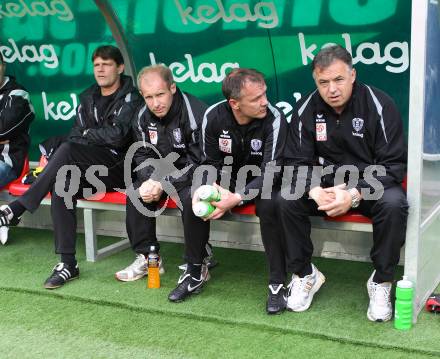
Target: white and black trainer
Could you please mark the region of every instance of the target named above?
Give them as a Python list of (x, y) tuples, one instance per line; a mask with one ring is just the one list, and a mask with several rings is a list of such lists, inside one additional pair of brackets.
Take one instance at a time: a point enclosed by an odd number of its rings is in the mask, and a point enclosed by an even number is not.
[(15, 226), (19, 223), (20, 219), (15, 217), (11, 209), (8, 205), (4, 205), (0, 206), (0, 227), (7, 226), (5, 227), (11, 226)]
[(51, 276), (46, 280), (44, 284), (44, 288), (49, 289), (55, 289), (60, 287), (64, 285), (68, 281), (73, 280), (79, 278), (79, 270), (78, 265), (70, 266), (67, 263), (59, 262), (53, 269)]

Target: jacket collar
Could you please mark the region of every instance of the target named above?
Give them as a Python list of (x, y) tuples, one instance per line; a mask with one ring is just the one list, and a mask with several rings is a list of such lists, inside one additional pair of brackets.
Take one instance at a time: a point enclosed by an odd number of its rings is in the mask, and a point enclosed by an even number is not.
[[(131, 77), (126, 75), (122, 74), (120, 78), (120, 86), (115, 92), (115, 100), (120, 99), (118, 98), (124, 97), (135, 89), (133, 85)], [(95, 83), (79, 95), (81, 103), (89, 102), (91, 98), (95, 95), (101, 95), (100, 86), (96, 83)]]
[[(231, 125), (235, 128), (239, 128), (241, 126), (237, 121), (231, 108), (228, 102), (226, 102), (225, 105), (228, 112), (230, 116), (229, 115)], [(269, 112), (269, 108), (267, 114), (264, 119), (255, 119), (251, 121), (248, 125), (248, 130), (250, 130), (258, 127), (262, 125), (263, 121), (267, 119)]]
[(165, 124), (171, 121), (177, 117), (180, 117), (182, 111), (183, 101), (183, 97), (181, 92), (180, 89), (176, 88), (176, 92), (173, 96), (173, 100), (170, 108), (168, 112), (163, 118), (159, 118), (152, 113), (147, 107), (147, 109), (152, 119), (153, 119), (162, 124)]

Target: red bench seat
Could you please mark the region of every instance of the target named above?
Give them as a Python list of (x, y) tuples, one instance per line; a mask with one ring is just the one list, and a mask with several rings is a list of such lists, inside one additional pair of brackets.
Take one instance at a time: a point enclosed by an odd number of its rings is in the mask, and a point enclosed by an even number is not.
[[(126, 196), (124, 193), (116, 192), (108, 192), (101, 198), (102, 194), (92, 196), (86, 199), (88, 201), (108, 203), (126, 205)], [(372, 223), (370, 219), (355, 211), (351, 211), (344, 215), (336, 217), (325, 217), (326, 220), (336, 222), (370, 223)], [(26, 185), (19, 182), (17, 183), (11, 183), (9, 187), (9, 193), (13, 196), (19, 196), (26, 192), (30, 185)], [(246, 205), (238, 207), (232, 209), (232, 213), (242, 215), (255, 215), (255, 204), (246, 204)], [(167, 208), (175, 209), (177, 206), (174, 201), (170, 199), (167, 204)], [(165, 201), (161, 201), (161, 205), (164, 205)], [(50, 198), (49, 193), (47, 198)]]

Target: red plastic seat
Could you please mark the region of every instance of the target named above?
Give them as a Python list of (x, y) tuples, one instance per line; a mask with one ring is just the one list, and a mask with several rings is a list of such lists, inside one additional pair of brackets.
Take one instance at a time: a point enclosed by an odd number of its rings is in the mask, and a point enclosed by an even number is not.
[(26, 192), (29, 188), (31, 186), (27, 184), (23, 184), (20, 182), (18, 183), (11, 183), (8, 189), (10, 194), (14, 196), (20, 196)]
[(324, 217), (326, 221), (339, 222), (344, 222), (363, 223), (367, 223), (371, 224), (372, 222), (370, 218), (364, 216), (358, 212), (354, 211), (350, 211), (345, 214), (340, 216), (334, 217)]
[(27, 156), (26, 156), (22, 170), (20, 176), (16, 179), (12, 181), (0, 189), (4, 190), (8, 190), (9, 188), (12, 184), (21, 183), (23, 177), (28, 173), (29, 169), (29, 161)]
[[(349, 211), (349, 212), (343, 215), (335, 217), (325, 217), (325, 220), (329, 221), (338, 222), (344, 222), (365, 223), (372, 223), (371, 219), (360, 214), (359, 212), (355, 211)], [(407, 189), (407, 176), (405, 176), (402, 183), (402, 187), (406, 193)]]
[(255, 215), (256, 213), (255, 208), (255, 204), (251, 203), (250, 204), (246, 204), (242, 206), (236, 207), (231, 210), (232, 213), (244, 215)]
[[(108, 203), (121, 204), (125, 205), (126, 203), (126, 195), (125, 193), (115, 192), (108, 192), (104, 194), (104, 197), (100, 198), (102, 195), (102, 193), (96, 194), (90, 197), (86, 198), (87, 201), (94, 201)], [(171, 199), (169, 199), (166, 206), (168, 208), (177, 208), (177, 206), (175, 202)], [(166, 202), (166, 200), (162, 200), (159, 204), (160, 207), (164, 206)]]
[[(111, 203), (125, 205), (126, 203), (126, 197), (125, 193), (115, 192), (106, 192), (101, 199), (102, 193), (93, 195), (85, 200), (98, 202)], [(350, 211), (342, 216), (332, 217), (324, 217), (325, 220), (335, 222), (341, 222), (364, 223), (370, 224), (372, 223), (371, 219), (362, 215), (356, 211)], [(21, 184), (21, 178), (29, 171), (29, 163), (27, 159), (21, 175), (18, 179), (12, 182), (8, 185), (9, 193), (14, 196), (20, 196), (27, 191), (30, 185)], [(256, 215), (255, 204), (251, 203), (243, 206), (233, 208), (231, 212), (235, 214), (246, 215)], [(171, 199), (169, 199), (166, 206), (168, 208), (178, 208), (175, 202)], [(406, 190), (407, 176), (401, 186)], [(161, 207), (165, 206), (166, 201), (162, 200), (159, 205)], [(51, 197), (49, 193), (47, 197)]]
[(119, 204), (126, 204), (126, 197), (125, 193), (117, 192), (106, 192), (102, 198), (101, 199), (102, 193), (96, 194), (90, 197), (86, 198), (86, 200), (91, 201)]

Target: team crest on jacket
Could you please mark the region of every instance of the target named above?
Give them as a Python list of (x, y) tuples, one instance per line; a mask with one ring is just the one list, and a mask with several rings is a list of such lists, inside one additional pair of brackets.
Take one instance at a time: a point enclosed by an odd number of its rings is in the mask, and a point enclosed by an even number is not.
[(173, 136), (176, 142), (179, 143), (180, 143), (182, 139), (181, 130), (180, 128), (175, 128), (177, 129), (173, 129)]
[(251, 148), (256, 152), (260, 150), (262, 146), (262, 141), (258, 139), (252, 139), (251, 142)]
[(361, 118), (353, 118), (352, 121), (353, 129), (357, 132), (352, 132), (353, 137), (354, 136), (363, 138), (363, 133), (360, 133), (358, 132), (362, 130), (364, 124), (364, 120)]
[(357, 132), (358, 132), (363, 128), (364, 120), (360, 118), (353, 118), (352, 122), (354, 130)]

